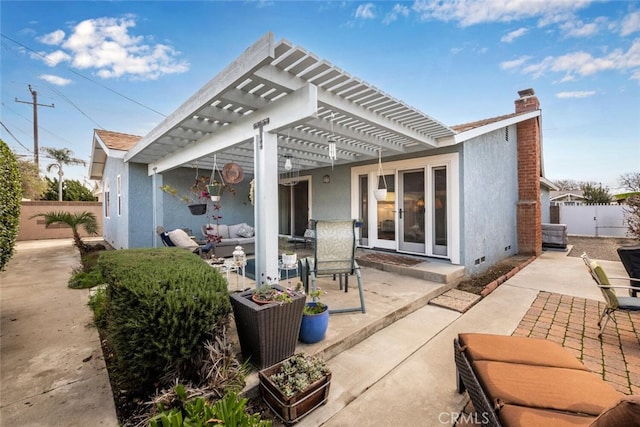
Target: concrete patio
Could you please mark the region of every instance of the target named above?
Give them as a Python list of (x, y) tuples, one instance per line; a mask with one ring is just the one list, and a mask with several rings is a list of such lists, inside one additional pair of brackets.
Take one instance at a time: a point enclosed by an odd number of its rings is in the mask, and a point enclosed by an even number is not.
[[(623, 393), (636, 394), (640, 392), (640, 316), (619, 314), (617, 325), (610, 321), (601, 342), (597, 338), (597, 318), (602, 298), (579, 258), (567, 257), (565, 252), (546, 252), (463, 314), (456, 311), (427, 304), (429, 300), (445, 291), (448, 285), (394, 272), (362, 267), (367, 313), (332, 314), (326, 339), (315, 345), (299, 345), (297, 350), (324, 355), (334, 373), (328, 402), (301, 421), (300, 426), (332, 426), (353, 425), (355, 419), (362, 425), (453, 425), (469, 399), (455, 391), (455, 371), (452, 353), (453, 338), (460, 332), (481, 332), (545, 337), (559, 342)], [(89, 291), (67, 289), (67, 281), (78, 262), (77, 251), (68, 240), (19, 242), (17, 252), (1, 276), (2, 340), (0, 344), (2, 412), (0, 425), (36, 426), (46, 419), (46, 425), (118, 425), (96, 330), (87, 326), (92, 315), (86, 304)], [(357, 305), (357, 287), (353, 279), (348, 294), (338, 290), (335, 282), (323, 278), (318, 284), (329, 293), (323, 299), (330, 305)], [(627, 276), (620, 262), (601, 261), (610, 276)], [(229, 287), (235, 290), (235, 281), (232, 276)]]

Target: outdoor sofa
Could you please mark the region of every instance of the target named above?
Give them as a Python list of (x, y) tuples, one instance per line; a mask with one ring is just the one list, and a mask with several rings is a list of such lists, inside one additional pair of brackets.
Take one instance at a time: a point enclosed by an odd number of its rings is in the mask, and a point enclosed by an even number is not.
[(545, 339), (472, 333), (461, 333), (454, 341), (454, 356), (457, 373), (457, 387), (459, 394), (467, 390), (474, 407), (477, 421), (483, 425), (494, 426), (561, 426), (640, 426), (640, 398), (623, 395), (608, 384), (598, 375), (588, 370), (579, 360), (557, 343)]
[(241, 246), (246, 255), (255, 253), (255, 233), (254, 228), (246, 223), (240, 223), (231, 225), (221, 224), (208, 224), (202, 225), (202, 232), (205, 239), (209, 235), (217, 235), (220, 237), (219, 241), (214, 242), (214, 253), (216, 257), (222, 258), (231, 257), (236, 246)]

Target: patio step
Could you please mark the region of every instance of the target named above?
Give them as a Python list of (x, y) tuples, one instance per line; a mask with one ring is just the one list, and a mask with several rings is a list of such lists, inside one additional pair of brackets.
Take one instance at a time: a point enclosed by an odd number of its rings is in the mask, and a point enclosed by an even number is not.
[(357, 261), (360, 266), (365, 266), (405, 276), (413, 277), (432, 282), (441, 283), (450, 286), (450, 288), (454, 287), (463, 279), (465, 272), (465, 267), (451, 264), (447, 261), (432, 259), (428, 259), (388, 253), (367, 250), (358, 253), (356, 256)]

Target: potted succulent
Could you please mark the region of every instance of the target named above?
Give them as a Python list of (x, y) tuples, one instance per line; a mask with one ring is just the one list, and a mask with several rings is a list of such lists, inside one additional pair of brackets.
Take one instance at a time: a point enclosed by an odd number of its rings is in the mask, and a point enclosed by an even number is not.
[(326, 402), (329, 394), (331, 375), (331, 371), (322, 359), (315, 357), (307, 356), (303, 353), (297, 353), (289, 358), (259, 372), (260, 390), (263, 399), (273, 412), (287, 424), (295, 423), (313, 410)]
[(329, 319), (329, 313), (328, 306), (320, 301), (321, 290), (319, 288), (310, 293), (312, 301), (306, 303), (303, 312), (299, 336), (300, 341), (309, 344), (315, 343), (324, 339), (328, 327)]
[[(255, 289), (234, 293), (230, 295), (237, 331), (243, 358), (248, 360), (260, 369), (277, 363), (293, 355), (298, 338), (303, 310), (305, 303), (305, 294), (277, 285), (277, 280), (267, 279), (266, 283)], [(258, 297), (263, 297), (257, 303), (254, 299), (254, 294)]]

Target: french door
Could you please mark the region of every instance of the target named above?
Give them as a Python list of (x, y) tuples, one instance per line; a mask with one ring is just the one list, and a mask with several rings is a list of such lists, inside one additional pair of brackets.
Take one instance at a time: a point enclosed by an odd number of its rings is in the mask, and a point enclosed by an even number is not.
[(293, 186), (279, 185), (279, 234), (294, 236), (303, 236), (308, 226), (310, 211), (310, 193), (309, 195), (310, 184), (308, 180), (301, 180)]

